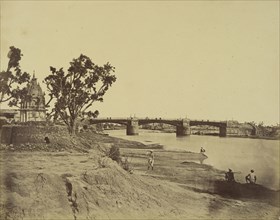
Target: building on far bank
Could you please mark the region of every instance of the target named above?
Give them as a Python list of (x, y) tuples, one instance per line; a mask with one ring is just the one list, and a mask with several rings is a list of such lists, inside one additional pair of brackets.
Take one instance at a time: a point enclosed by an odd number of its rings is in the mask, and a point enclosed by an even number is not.
[(35, 77), (35, 74), (33, 74), (33, 77), (31, 81), (27, 86), (27, 96), (23, 101), (22, 99), (20, 110), (19, 108), (20, 114), (20, 122), (35, 121), (46, 121), (46, 110), (47, 112), (45, 105), (45, 95)]

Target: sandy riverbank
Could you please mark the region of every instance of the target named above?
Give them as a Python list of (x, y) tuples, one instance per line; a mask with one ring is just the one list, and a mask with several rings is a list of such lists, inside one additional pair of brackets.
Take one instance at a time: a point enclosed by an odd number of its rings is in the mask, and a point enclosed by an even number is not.
[[(81, 133), (78, 138), (72, 139), (73, 146), (69, 147), (70, 142), (56, 144), (43, 147), (37, 144), (31, 144), (19, 147), (14, 146), (2, 147), (0, 164), (1, 168), (1, 196), (1, 219), (114, 219), (276, 219), (279, 215), (279, 206), (269, 200), (254, 198), (233, 198), (216, 194), (211, 191), (215, 186), (215, 181), (223, 179), (224, 172), (208, 165), (200, 164), (198, 158), (202, 155), (195, 153), (187, 152), (165, 151), (159, 146), (151, 146), (143, 144), (91, 133)], [(106, 152), (113, 143), (120, 146), (121, 154), (127, 157), (134, 170), (133, 174), (124, 171), (117, 163), (106, 157)], [(156, 157), (154, 171), (147, 171), (146, 151), (150, 148), (154, 148)]]

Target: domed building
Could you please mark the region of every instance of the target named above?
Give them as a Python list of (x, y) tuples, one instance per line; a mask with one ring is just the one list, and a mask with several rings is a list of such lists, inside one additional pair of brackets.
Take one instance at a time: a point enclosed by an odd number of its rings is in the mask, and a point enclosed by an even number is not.
[(31, 81), (27, 86), (27, 95), (25, 99), (21, 101), (20, 116), (20, 120), (21, 122), (34, 121), (46, 121), (46, 111), (47, 111), (45, 107), (45, 94), (37, 81), (37, 78), (35, 78), (35, 74), (33, 74), (33, 77)]

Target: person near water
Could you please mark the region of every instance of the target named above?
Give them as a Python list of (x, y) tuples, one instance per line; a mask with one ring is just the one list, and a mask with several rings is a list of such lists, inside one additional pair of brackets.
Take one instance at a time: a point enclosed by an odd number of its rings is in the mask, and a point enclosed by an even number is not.
[(205, 149), (202, 147), (201, 146), (200, 153), (205, 153)]
[(148, 156), (148, 171), (151, 167), (151, 170), (153, 170), (154, 164), (154, 160), (155, 158), (153, 150), (149, 150), (151, 151), (147, 152)]
[(256, 176), (256, 174), (255, 174), (253, 169), (252, 169), (249, 174), (245, 177), (246, 183), (248, 183), (255, 184), (257, 179)]
[(234, 175), (234, 174), (230, 168), (228, 171), (228, 172), (225, 173), (225, 177), (226, 181), (231, 182), (235, 182)]

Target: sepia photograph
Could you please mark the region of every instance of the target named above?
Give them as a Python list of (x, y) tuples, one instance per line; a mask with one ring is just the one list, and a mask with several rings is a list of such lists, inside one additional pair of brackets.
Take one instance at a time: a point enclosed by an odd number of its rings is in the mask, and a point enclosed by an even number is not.
[(279, 20), (280, 0), (151, 0), (108, 0), (104, 1), (86, 0), (52, 1), (0, 0), (0, 220), (89, 220), (102, 219), (125, 220), (280, 220), (280, 67), (279, 36), (280, 24)]

